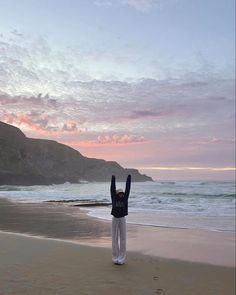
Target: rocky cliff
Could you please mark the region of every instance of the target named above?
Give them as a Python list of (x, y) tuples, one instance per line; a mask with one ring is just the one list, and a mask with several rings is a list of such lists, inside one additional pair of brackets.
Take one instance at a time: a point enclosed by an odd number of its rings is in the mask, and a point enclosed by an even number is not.
[(118, 180), (124, 181), (127, 175), (131, 173), (133, 181), (153, 181), (150, 177), (140, 174), (138, 170), (134, 169), (126, 169), (122, 167), (116, 162), (84, 157), (81, 153), (68, 146), (64, 145), (52, 140), (37, 139), (27, 138), (21, 130), (11, 125), (0, 122), (0, 185), (6, 184), (19, 185), (52, 184), (68, 182), (75, 183), (79, 182), (83, 180), (88, 181), (109, 181), (112, 174), (116, 175)]

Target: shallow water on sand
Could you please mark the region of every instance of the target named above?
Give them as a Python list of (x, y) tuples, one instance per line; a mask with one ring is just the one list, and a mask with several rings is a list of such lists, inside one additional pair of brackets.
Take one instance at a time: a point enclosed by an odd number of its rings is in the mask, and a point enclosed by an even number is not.
[[(234, 182), (195, 182), (191, 181), (187, 182), (182, 181), (172, 182), (159, 182), (133, 183), (129, 201), (129, 215), (126, 220), (131, 223), (166, 227), (189, 228), (203, 229), (217, 231), (229, 231), (233, 232), (235, 229), (235, 186)], [(40, 202), (52, 200), (77, 200), (89, 202), (93, 202), (110, 201), (109, 190), (110, 183), (90, 183), (74, 184), (66, 183), (61, 185), (39, 186), (0, 186), (0, 196), (13, 200), (24, 202)], [(111, 218), (109, 205), (102, 207), (88, 207), (88, 214), (92, 216), (104, 219), (109, 219)], [(117, 183), (117, 188), (124, 188), (124, 183)]]

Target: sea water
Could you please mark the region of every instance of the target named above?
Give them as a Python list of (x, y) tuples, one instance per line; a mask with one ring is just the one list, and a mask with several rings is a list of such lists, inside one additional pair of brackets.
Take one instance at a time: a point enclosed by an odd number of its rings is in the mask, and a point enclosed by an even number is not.
[[(131, 193), (129, 199), (129, 214), (127, 218), (127, 222), (137, 224), (162, 227), (199, 229), (206, 230), (235, 232), (235, 182), (209, 182), (177, 181), (162, 181), (160, 182), (148, 182), (132, 183)], [(66, 184), (43, 186), (0, 186), (0, 197), (4, 197), (12, 200), (24, 202), (40, 202), (54, 200), (77, 200), (89, 202), (93, 202), (110, 201), (110, 183), (86, 183), (76, 184), (64, 183)], [(94, 217), (110, 220), (111, 218), (109, 205), (101, 207), (89, 207), (86, 209), (88, 214)], [(124, 188), (124, 183), (117, 183), (117, 188)]]

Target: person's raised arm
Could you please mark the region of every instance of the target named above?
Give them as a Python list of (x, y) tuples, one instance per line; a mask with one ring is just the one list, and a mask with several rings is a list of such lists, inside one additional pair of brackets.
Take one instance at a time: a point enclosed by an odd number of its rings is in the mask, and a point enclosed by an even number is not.
[(130, 193), (131, 183), (131, 175), (128, 175), (126, 182), (125, 195), (126, 198), (128, 198)]
[(112, 200), (113, 198), (114, 197), (116, 193), (116, 189), (115, 176), (113, 175), (112, 174), (111, 183), (110, 190)]

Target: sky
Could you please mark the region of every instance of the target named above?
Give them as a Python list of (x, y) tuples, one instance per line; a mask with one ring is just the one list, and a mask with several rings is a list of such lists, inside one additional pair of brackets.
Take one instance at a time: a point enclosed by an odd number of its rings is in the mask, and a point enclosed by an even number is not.
[(116, 161), (124, 167), (133, 167), (157, 180), (233, 180), (235, 172), (235, 0), (44, 0), (0, 0), (0, 120), (18, 127), (29, 137), (51, 139), (70, 146), (80, 151), (84, 156)]

